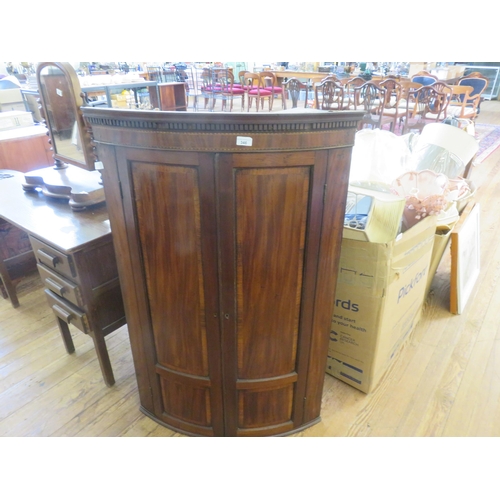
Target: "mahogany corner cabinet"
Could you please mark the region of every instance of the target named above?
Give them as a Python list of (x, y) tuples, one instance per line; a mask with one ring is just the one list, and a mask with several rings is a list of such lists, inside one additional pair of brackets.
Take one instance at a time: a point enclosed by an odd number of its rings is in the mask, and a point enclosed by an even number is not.
[(103, 180), (115, 248), (142, 411), (156, 421), (183, 434), (202, 436), (264, 436), (293, 434), (319, 421), (352, 149), (361, 112), (298, 111), (269, 113), (190, 113), (92, 108), (82, 108), (103, 166)]

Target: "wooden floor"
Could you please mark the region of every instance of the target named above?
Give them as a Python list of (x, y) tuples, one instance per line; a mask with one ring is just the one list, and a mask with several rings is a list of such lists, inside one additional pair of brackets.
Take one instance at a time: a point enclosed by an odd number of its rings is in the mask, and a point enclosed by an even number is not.
[[(422, 318), (407, 344), (375, 390), (368, 396), (325, 373), (321, 422), (294, 436), (500, 436), (500, 272), (500, 234), (498, 221), (500, 213), (500, 148), (472, 172), (472, 180), (478, 187), (476, 198), (481, 204), (481, 274), (470, 301), (462, 315), (449, 314), (449, 252), (446, 253), (434, 279)], [(107, 341), (117, 384), (110, 389), (104, 385), (91, 339), (72, 327), (76, 350), (71, 356), (66, 353), (53, 316), (47, 305), (38, 274), (32, 274), (18, 284), (20, 307), (14, 310), (8, 301), (0, 299), (0, 436), (180, 436), (141, 414), (126, 325), (108, 336)], [(483, 103), (479, 123), (500, 123), (500, 101)]]

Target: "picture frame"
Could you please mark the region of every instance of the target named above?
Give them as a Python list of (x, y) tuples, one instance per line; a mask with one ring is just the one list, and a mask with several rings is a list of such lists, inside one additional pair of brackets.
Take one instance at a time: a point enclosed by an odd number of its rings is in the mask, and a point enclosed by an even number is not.
[(471, 295), (480, 272), (480, 204), (470, 201), (463, 210), (459, 220), (455, 226), (451, 234), (451, 266), (450, 289), (450, 313), (461, 315)]

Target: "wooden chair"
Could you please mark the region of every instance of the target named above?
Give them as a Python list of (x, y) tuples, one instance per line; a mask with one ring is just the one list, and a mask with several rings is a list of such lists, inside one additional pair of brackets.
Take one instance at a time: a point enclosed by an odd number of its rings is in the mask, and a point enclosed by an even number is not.
[(245, 91), (241, 88), (234, 87), (234, 78), (231, 72), (227, 69), (220, 69), (218, 68), (210, 70), (204, 71), (202, 78), (203, 78), (203, 82), (201, 90), (202, 94), (205, 99), (205, 109), (210, 99), (212, 103), (211, 108), (213, 112), (217, 100), (221, 100), (221, 110), (226, 109), (227, 102), (231, 103), (229, 111), (233, 110), (233, 102), (235, 97), (240, 97), (242, 101), (241, 104), (242, 110), (244, 107)]
[(444, 82), (439, 80), (430, 85), (440, 92), (446, 94), (451, 98), (452, 90), (451, 86)]
[(223, 111), (226, 107), (227, 102), (229, 102), (229, 111), (232, 111), (235, 96), (241, 98), (241, 109), (244, 110), (245, 98), (245, 93), (244, 89), (235, 86), (234, 75), (230, 69), (217, 69), (212, 71), (212, 82), (214, 86), (214, 100), (221, 99), (221, 108)]
[(373, 128), (382, 128), (382, 125), (387, 122), (392, 121), (392, 118), (383, 117), (383, 109), (386, 98), (386, 90), (373, 82), (369, 81), (360, 86), (355, 88), (355, 100), (365, 112), (363, 117), (359, 124), (359, 129), (363, 128), (366, 126)]
[(476, 94), (475, 96), (471, 97), (474, 91), (473, 86), (461, 85), (451, 85), (452, 93), (451, 98), (447, 110), (447, 116), (452, 116), (459, 119), (466, 119), (473, 120), (477, 117), (481, 96), (480, 94)]
[(366, 83), (365, 79), (361, 77), (355, 77), (351, 78), (344, 79), (344, 96), (346, 101), (347, 109), (352, 110), (362, 109), (359, 104), (356, 100), (356, 94), (355, 89)]
[(422, 86), (425, 86), (430, 85), (434, 83), (438, 80), (436, 76), (426, 71), (420, 71), (411, 77), (411, 81), (414, 82), (422, 84)]
[[(437, 81), (430, 85), (433, 87), (443, 94), (445, 94), (448, 101), (448, 106), (450, 102), (452, 97), (452, 90), (451, 86), (442, 81), (437, 80)], [(446, 107), (445, 112), (443, 118), (446, 118), (448, 110), (448, 107)]]
[(197, 68), (193, 67), (189, 67), (186, 69), (187, 79), (185, 82), (186, 86), (186, 97), (189, 105), (189, 98), (192, 97), (193, 103), (193, 110), (196, 111), (198, 110), (198, 98), (202, 96), (202, 89), (201, 91), (202, 81), (200, 75)]
[(272, 111), (274, 92), (265, 89), (260, 74), (251, 72), (245, 72), (244, 79), (246, 90), (245, 90), (247, 98), (247, 110), (249, 112), (254, 98), (256, 102), (256, 111), (259, 112), (259, 104), (263, 110), (265, 100), (268, 100), (269, 111)]
[(314, 85), (315, 107), (317, 109), (333, 111), (337, 111), (347, 109), (346, 103), (344, 99), (344, 88), (338, 80), (338, 79), (325, 78), (325, 79)]
[(390, 125), (390, 130), (394, 133), (398, 120), (402, 119), (406, 114), (406, 109), (402, 109), (400, 106), (400, 101), (403, 95), (403, 88), (397, 80), (390, 78), (388, 78), (379, 83), (378, 86), (386, 90), (386, 97), (381, 111), (383, 116), (386, 117), (392, 118)]
[(159, 66), (148, 66), (146, 67), (147, 77), (148, 81), (156, 81), (160, 83), (162, 83), (162, 68)]
[(415, 92), (415, 100), (411, 110), (409, 100), (407, 103), (408, 106), (404, 124), (403, 133), (406, 133), (410, 130), (416, 129), (421, 131), (424, 126), (429, 123), (441, 121), (446, 115), (446, 110), (449, 103), (449, 95), (439, 92), (436, 88), (431, 85), (429, 86), (423, 86)]
[(301, 92), (305, 92), (304, 108), (307, 108), (308, 100), (308, 85), (296, 78), (289, 78), (287, 82), (283, 82), (282, 86), (282, 90), (283, 108), (287, 110), (287, 99), (290, 99), (292, 102), (292, 108), (297, 108), (300, 97)]
[(212, 86), (212, 74), (210, 69), (204, 68), (202, 71), (200, 78), (201, 81), (200, 90), (201, 95), (204, 99), (204, 109), (206, 109), (213, 97)]
[(481, 96), (488, 86), (489, 82), (488, 78), (487, 78), (479, 72), (473, 72), (461, 78), (457, 84), (467, 86), (472, 86), (474, 90), (468, 97), (473, 98), (477, 95), (480, 95), (479, 103), (477, 107), (477, 114), (481, 113), (480, 112), (480, 104), (483, 99)]
[(243, 70), (238, 73), (238, 82), (235, 82), (235, 86), (237, 84), (242, 88), (246, 88), (247, 86), (247, 82), (245, 82), (245, 74), (249, 71)]
[(406, 116), (406, 108), (408, 107), (412, 110), (415, 103), (415, 96), (416, 92), (419, 88), (424, 86), (421, 83), (413, 82), (410, 80), (405, 82), (401, 82), (401, 98), (399, 101), (399, 105), (400, 109), (404, 110)]
[(273, 92), (273, 99), (279, 97), (282, 102), (282, 108), (284, 108), (282, 91), (283, 92), (282, 87), (278, 85), (276, 76), (273, 72), (269, 71), (263, 71), (259, 73), (261, 77), (262, 84), (263, 84), (265, 89)]

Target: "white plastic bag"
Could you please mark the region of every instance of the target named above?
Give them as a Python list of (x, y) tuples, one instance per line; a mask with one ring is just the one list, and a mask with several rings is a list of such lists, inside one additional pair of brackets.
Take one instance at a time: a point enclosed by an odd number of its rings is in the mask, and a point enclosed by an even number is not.
[(400, 136), (388, 131), (377, 129), (362, 129), (356, 133), (352, 156), (349, 183), (353, 185), (374, 189), (385, 190), (383, 186), (389, 186), (393, 180), (409, 170), (409, 159), (411, 155), (410, 147), (413, 134)]

